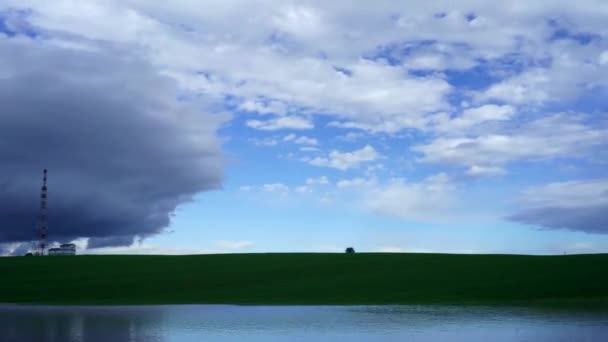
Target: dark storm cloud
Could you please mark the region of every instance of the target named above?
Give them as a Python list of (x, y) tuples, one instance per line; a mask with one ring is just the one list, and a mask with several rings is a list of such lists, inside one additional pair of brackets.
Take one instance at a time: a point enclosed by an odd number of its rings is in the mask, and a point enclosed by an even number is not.
[(43, 167), (49, 169), (49, 238), (53, 241), (66, 241), (80, 237), (90, 237), (89, 247), (130, 245), (136, 237), (145, 237), (161, 232), (169, 223), (171, 214), (178, 205), (191, 199), (195, 193), (220, 187), (223, 167), (221, 148), (215, 132), (222, 118), (204, 113), (177, 99), (179, 94), (173, 81), (161, 75), (134, 54), (110, 47), (97, 47), (92, 50), (60, 47), (27, 38), (4, 38), (0, 37), (0, 243), (27, 241), (34, 237), (38, 210), (40, 185)]
[(507, 219), (520, 223), (532, 225), (547, 229), (564, 229), (589, 233), (608, 234), (608, 179), (600, 178), (598, 179), (574, 180), (570, 181), (551, 183), (531, 188), (522, 192), (518, 205), (519, 209)]
[(510, 220), (525, 224), (533, 225), (548, 229), (565, 229), (590, 233), (608, 234), (608, 206), (596, 206), (594, 207), (572, 208), (549, 207), (525, 210), (509, 217)]

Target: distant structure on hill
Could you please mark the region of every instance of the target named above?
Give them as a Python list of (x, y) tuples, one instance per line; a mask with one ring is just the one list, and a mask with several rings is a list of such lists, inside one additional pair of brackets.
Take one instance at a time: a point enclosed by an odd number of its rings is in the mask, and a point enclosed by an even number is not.
[(40, 195), (40, 209), (39, 213), (37, 230), (38, 236), (38, 242), (34, 249), (34, 255), (42, 256), (46, 254), (47, 242), (48, 231), (47, 222), (47, 169), (43, 169), (43, 178)]
[(353, 247), (348, 247), (347, 249), (346, 247), (345, 253), (355, 253), (355, 251)]
[(59, 246), (61, 247), (55, 248), (51, 248), (47, 251), (49, 256), (56, 255), (76, 255), (76, 246), (77, 245), (69, 243), (71, 244), (63, 244)]

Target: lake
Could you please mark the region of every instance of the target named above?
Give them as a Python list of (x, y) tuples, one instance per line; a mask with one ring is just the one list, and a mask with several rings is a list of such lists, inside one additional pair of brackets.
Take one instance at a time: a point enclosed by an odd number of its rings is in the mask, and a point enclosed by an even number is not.
[(577, 341), (608, 341), (608, 312), (555, 311), (535, 309), (444, 306), (257, 306), (201, 305), (123, 306), (48, 306), (0, 305), (0, 341), (6, 342), (39, 341), (109, 341), (113, 342), (130, 341), (290, 341), (475, 341)]

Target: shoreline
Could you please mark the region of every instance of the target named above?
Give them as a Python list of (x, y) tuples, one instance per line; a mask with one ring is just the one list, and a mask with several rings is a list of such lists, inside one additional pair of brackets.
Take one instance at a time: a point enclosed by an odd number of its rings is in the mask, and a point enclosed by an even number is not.
[(557, 302), (547, 303), (465, 303), (459, 304), (455, 303), (449, 304), (433, 303), (427, 304), (420, 303), (416, 304), (275, 304), (258, 303), (252, 304), (218, 303), (199, 303), (127, 304), (121, 303), (111, 304), (107, 303), (103, 304), (75, 303), (66, 304), (62, 303), (0, 303), (0, 310), (70, 310), (74, 309), (95, 310), (113, 309), (126, 310), (150, 310), (174, 307), (197, 308), (216, 308), (220, 309), (233, 307), (240, 308), (309, 308), (368, 309), (378, 308), (413, 310), (444, 310), (448, 311), (458, 309), (503, 311), (522, 310), (541, 313), (546, 312), (557, 314), (608, 314), (608, 299), (602, 299), (598, 302), (592, 301), (571, 302), (563, 303)]

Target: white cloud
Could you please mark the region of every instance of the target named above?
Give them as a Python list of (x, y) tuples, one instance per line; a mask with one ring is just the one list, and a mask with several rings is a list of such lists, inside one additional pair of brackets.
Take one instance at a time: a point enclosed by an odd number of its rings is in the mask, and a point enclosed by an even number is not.
[(317, 185), (328, 185), (329, 181), (327, 177), (325, 176), (321, 176), (317, 178), (307, 178), (304, 185), (299, 186), (295, 188), (295, 191), (299, 193), (312, 193), (313, 191), (313, 187)]
[(486, 166), (472, 165), (465, 173), (470, 176), (476, 177), (483, 176), (501, 176), (506, 174), (506, 170), (500, 167), (492, 166)]
[(381, 253), (405, 253), (408, 251), (403, 248), (399, 247), (394, 247), (388, 246), (386, 247), (379, 247), (377, 251)]
[(480, 97), (481, 100), (500, 100), (516, 104), (522, 104), (529, 103), (540, 104), (549, 100), (551, 96), (548, 90), (552, 81), (546, 70), (540, 69), (536, 69), (524, 73), (489, 87)]
[(337, 182), (336, 185), (339, 188), (344, 188), (361, 187), (374, 185), (376, 183), (375, 179), (355, 178), (351, 179), (344, 179)]
[(289, 134), (283, 138), (283, 141), (290, 142), (292, 142), (296, 144), (305, 145), (317, 145), (318, 143), (317, 139), (304, 136), (298, 136), (294, 134)]
[(260, 114), (269, 114), (284, 115), (287, 111), (287, 107), (285, 103), (280, 101), (269, 101), (265, 102), (257, 100), (246, 100), (239, 105), (239, 109), (251, 112), (256, 112)]
[(118, 247), (90, 248), (91, 249), (79, 248), (76, 254), (95, 255), (109, 255), (113, 254), (124, 255), (181, 255), (204, 254), (231, 253), (240, 250), (252, 247), (254, 243), (250, 241), (235, 241), (222, 240), (214, 242), (215, 248), (178, 248), (153, 245), (142, 243), (136, 243), (130, 246)]
[(370, 165), (366, 167), (365, 174), (369, 177), (375, 175), (377, 171), (384, 170), (385, 168), (384, 164), (378, 163), (379, 164)]
[(331, 151), (327, 157), (318, 157), (304, 160), (312, 165), (333, 168), (340, 170), (346, 170), (359, 167), (363, 163), (374, 161), (382, 157), (370, 144), (363, 147), (363, 148), (349, 152)]
[(220, 251), (209, 249), (185, 248), (175, 248), (144, 244), (133, 244), (135, 245), (122, 247), (114, 247), (94, 248), (83, 250), (82, 252), (78, 251), (77, 254), (94, 255), (109, 255), (113, 254), (118, 255), (182, 255), (203, 254), (220, 253), (224, 251)]
[(507, 105), (498, 106), (498, 105), (490, 104), (464, 110), (461, 116), (452, 119), (448, 115), (444, 113), (433, 116), (431, 126), (436, 130), (442, 132), (449, 132), (458, 134), (462, 134), (462, 131), (477, 125), (493, 121), (506, 121), (511, 119), (515, 113), (515, 108), (511, 106)]
[(357, 129), (366, 131), (372, 133), (387, 133), (391, 134), (396, 133), (406, 128), (424, 129), (428, 120), (420, 116), (404, 116), (396, 115), (398, 116), (382, 117), (376, 117), (370, 120), (350, 121), (332, 121), (327, 126), (348, 129)]
[(320, 176), (322, 177), (314, 178), (307, 178), (305, 182), (308, 185), (325, 185), (329, 184), (329, 181), (327, 177), (325, 176)]
[(293, 141), (297, 144), (308, 145), (317, 145), (318, 143), (317, 139), (304, 136), (302, 136), (298, 138)]
[(593, 150), (608, 144), (608, 129), (593, 125), (588, 122), (589, 116), (568, 113), (562, 113), (521, 123), (515, 126), (508, 126), (496, 129), (492, 131), (480, 132), (478, 136), (469, 137), (465, 136), (457, 137), (440, 137), (425, 145), (416, 146), (412, 149), (423, 154), (421, 160), (425, 162), (464, 166), (469, 168), (470, 172), (481, 171), (498, 171), (498, 167), (515, 160), (538, 160), (562, 157), (571, 157), (582, 158), (589, 157)]
[(320, 149), (316, 147), (310, 146), (304, 146), (299, 148), (299, 150), (303, 152), (316, 152), (320, 151)]
[(254, 145), (259, 146), (275, 146), (279, 144), (279, 140), (278, 140), (274, 138), (267, 138), (263, 139), (252, 139), (250, 140)]
[(220, 241), (215, 241), (215, 245), (220, 248), (223, 249), (227, 249), (231, 250), (234, 249), (243, 249), (251, 247), (255, 244), (254, 243), (250, 241), (238, 241), (222, 240), (218, 240)]
[(288, 193), (289, 189), (290, 188), (286, 185), (281, 183), (271, 183), (267, 184), (263, 184), (261, 189), (267, 192), (278, 193), (284, 195)]
[[(47, 2), (27, 0), (4, 0), (5, 8), (33, 8), (26, 19), (38, 30), (43, 30), (45, 39), (57, 44), (103, 48), (103, 44), (119, 44), (146, 56), (163, 74), (173, 78), (187, 91), (208, 97), (208, 101), (222, 101), (228, 96), (237, 109), (265, 115), (330, 115), (336, 119), (334, 125), (371, 131), (394, 133), (407, 128), (425, 128), (426, 116), (451, 109), (447, 97), (460, 90), (452, 88), (442, 71), (449, 69), (465, 69), (506, 56), (522, 56), (524, 70), (490, 86), (475, 96), (481, 105), (492, 99), (516, 104), (541, 103), (564, 96), (574, 96), (594, 86), (606, 86), (606, 48), (602, 43), (581, 44), (571, 39), (549, 40), (556, 28), (549, 25), (548, 17), (573, 31), (607, 35), (603, 6), (595, 0), (579, 1), (576, 6), (563, 2), (519, 5), (473, 1), (451, 3), (420, 1), (409, 2), (407, 12), (399, 2), (359, 3), (355, 6), (343, 1), (317, 3), (283, 2), (279, 5), (271, 1), (251, 2), (245, 1), (213, 2), (203, 6), (192, 0), (169, 3), (144, 1), (92, 0), (82, 3), (66, 0)], [(311, 128), (300, 120), (299, 124), (271, 121), (250, 120), (250, 126), (261, 129), (279, 129), (286, 125)], [(420, 76), (408, 71), (424, 68), (433, 72)], [(550, 66), (538, 66), (535, 61), (551, 60)]]
[(264, 192), (268, 193), (277, 194), (284, 197), (288, 195), (290, 191), (290, 187), (285, 184), (276, 182), (278, 183), (268, 183), (257, 186), (249, 185), (242, 186), (238, 189), (243, 192)]
[(249, 120), (246, 122), (247, 126), (255, 129), (272, 131), (273, 130), (289, 129), (300, 130), (312, 129), (314, 126), (312, 122), (306, 118), (294, 116), (286, 116), (284, 117), (279, 117), (263, 121), (261, 120)]
[[(190, 1), (169, 5), (139, 1), (92, 1), (77, 5), (67, 0), (59, 0), (50, 5), (26, 1), (13, 3), (9, 0), (8, 7), (28, 6), (36, 13), (28, 18), (39, 28), (98, 41), (128, 44), (150, 55), (150, 59), (166, 74), (176, 79), (183, 87), (196, 93), (221, 99), (228, 94), (239, 101), (237, 109), (260, 113), (284, 115), (297, 108), (324, 115), (336, 115), (346, 119), (377, 124), (385, 117), (416, 116), (447, 106), (444, 97), (452, 88), (440, 77), (411, 77), (400, 67), (360, 57), (386, 42), (386, 32), (361, 28), (349, 19), (341, 5), (306, 6), (285, 3), (280, 6), (267, 2), (255, 5), (245, 2), (209, 5), (214, 11), (200, 11), (200, 5)], [(365, 21), (367, 9), (363, 7), (354, 7), (359, 23), (372, 23)], [(385, 20), (384, 29), (396, 31), (388, 16), (378, 13)], [(335, 71), (336, 64), (348, 70), (350, 75)], [(319, 59), (319, 50), (332, 58)], [(394, 13), (394, 9), (384, 8), (385, 13)], [(253, 121), (252, 125), (258, 127), (267, 126)], [(110, 26), (107, 20), (110, 16), (113, 20)], [(396, 120), (403, 123), (409, 120)]]
[(551, 63), (546, 66), (536, 66), (528, 68), (519, 73), (493, 84), (483, 91), (477, 94), (476, 99), (480, 101), (499, 101), (519, 105), (541, 105), (549, 103), (574, 99), (581, 94), (597, 88), (608, 86), (608, 69), (603, 64), (603, 44), (581, 44), (572, 40), (561, 40), (553, 43), (545, 47), (546, 51), (530, 58), (550, 59)]
[(608, 50), (602, 52), (599, 58), (599, 63), (600, 65), (604, 65), (608, 64)]
[(317, 37), (325, 31), (325, 25), (321, 12), (312, 7), (296, 6), (289, 5), (282, 8), (272, 19), (274, 24), (281, 30), (297, 37), (307, 37), (312, 38)]
[(348, 133), (344, 135), (338, 136), (338, 139), (345, 141), (352, 142), (365, 136), (366, 135), (362, 132), (348, 132)]
[(417, 183), (407, 182), (401, 179), (397, 179), (386, 185), (374, 188), (365, 193), (365, 197), (364, 201), (367, 208), (374, 212), (407, 220), (420, 221), (439, 221), (448, 219), (453, 216), (452, 212), (455, 207), (455, 189), (454, 185), (450, 183), (448, 176), (444, 174), (437, 174)]
[(305, 185), (301, 186), (296, 187), (295, 191), (299, 193), (311, 193), (312, 191), (312, 190), (309, 186)]
[(577, 208), (593, 206), (597, 205), (602, 206), (608, 206), (608, 179), (596, 179), (594, 180), (572, 181), (552, 183), (537, 187), (533, 187), (524, 191), (521, 195), (520, 202), (531, 208), (549, 207), (572, 208)]

